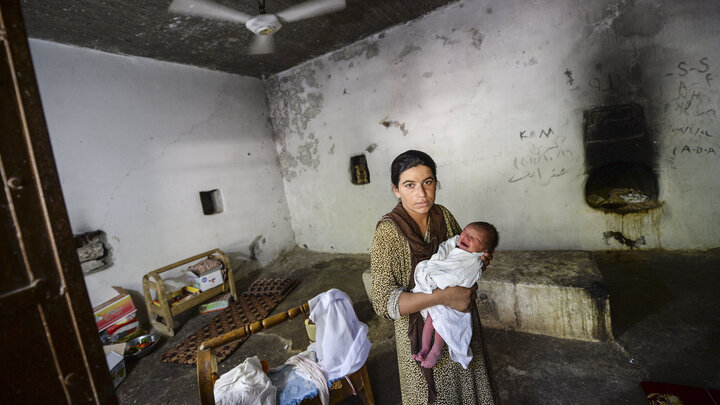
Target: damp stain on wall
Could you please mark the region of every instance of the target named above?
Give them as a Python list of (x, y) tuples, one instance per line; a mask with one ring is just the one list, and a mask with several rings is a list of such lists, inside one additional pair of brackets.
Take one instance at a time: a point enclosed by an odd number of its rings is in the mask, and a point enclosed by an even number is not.
[(651, 248), (662, 248), (660, 225), (663, 214), (663, 206), (641, 212), (621, 214), (613, 213), (605, 213), (606, 230), (602, 232), (602, 237), (607, 245), (617, 244), (630, 249), (635, 249), (644, 246)]
[(409, 44), (404, 47), (404, 48), (399, 54), (395, 62), (396, 64), (401, 63), (402, 63), (405, 57), (414, 52), (417, 52), (422, 50), (422, 48), (413, 44)]
[(641, 36), (653, 36), (659, 32), (664, 25), (665, 17), (660, 9), (661, 5), (659, 2), (647, 0), (641, 0), (632, 2), (622, 3), (618, 6), (619, 12), (616, 18), (612, 22), (611, 27), (614, 33), (620, 37)]
[(262, 251), (262, 246), (260, 246), (266, 244), (266, 240), (262, 235), (258, 235), (249, 246), (250, 256), (251, 260), (258, 260), (258, 258)]
[(307, 134), (308, 124), (322, 112), (324, 105), (324, 95), (319, 91), (322, 87), (316, 79), (317, 72), (323, 68), (322, 62), (318, 60), (293, 70), (291, 74), (279, 77), (275, 76), (265, 79), (269, 116), (273, 125), (273, 132), (278, 151), (279, 162), (282, 174), (287, 181), (291, 181), (304, 171), (317, 168), (320, 164), (319, 155), (319, 141), (312, 132)]
[(620, 232), (614, 231), (607, 231), (603, 233), (603, 237), (608, 245), (610, 244), (609, 242), (610, 238), (615, 240), (621, 244), (626, 246), (630, 248), (630, 249), (639, 248), (644, 245), (646, 245), (646, 241), (645, 236), (641, 236), (634, 240), (628, 238)]
[(460, 43), (460, 40), (454, 39), (449, 38), (449, 37), (436, 34), (435, 38), (442, 41), (442, 46), (444, 47), (457, 44)]
[(382, 125), (386, 128), (394, 127), (399, 128), (403, 135), (404, 136), (408, 135), (409, 132), (406, 127), (405, 124), (395, 120), (388, 120), (388, 118), (386, 118), (380, 121), (381, 126)]
[(631, 2), (618, 2), (607, 7), (603, 16), (595, 21), (591, 21), (583, 30), (584, 38), (590, 38), (596, 36), (603, 36), (608, 34), (611, 30), (613, 35), (626, 38), (636, 36), (644, 36), (651, 37), (658, 33), (664, 25), (667, 18), (661, 11), (662, 3), (650, 0), (639, 0)]
[(334, 62), (349, 61), (364, 55), (367, 60), (379, 55), (379, 50), (378, 43), (374, 41), (364, 40), (348, 46), (338, 51), (334, 52), (330, 55), (330, 60)]
[(481, 50), (482, 44), (484, 40), (484, 35), (476, 28), (470, 28), (467, 32), (469, 33), (471, 41), (471, 45), (477, 50)]
[(296, 160), (300, 164), (307, 167), (311, 167), (315, 169), (319, 166), (320, 162), (318, 155), (318, 147), (319, 141), (314, 136), (314, 134), (310, 134), (310, 141), (304, 143), (299, 146), (297, 150)]

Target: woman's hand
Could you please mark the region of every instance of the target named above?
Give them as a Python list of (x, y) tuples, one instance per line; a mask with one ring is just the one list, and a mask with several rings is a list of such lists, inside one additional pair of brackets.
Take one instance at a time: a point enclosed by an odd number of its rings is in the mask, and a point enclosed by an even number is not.
[(493, 258), (493, 254), (492, 253), (488, 251), (484, 251), (483, 254), (481, 257), (482, 262), (483, 260), (484, 266), (486, 268), (489, 266), (490, 262)]
[(471, 308), (476, 296), (477, 285), (476, 283), (473, 287), (469, 288), (457, 286), (453, 287), (449, 287), (443, 290), (437, 289), (433, 291), (433, 295), (439, 293), (442, 304), (458, 311), (465, 312), (470, 312)]

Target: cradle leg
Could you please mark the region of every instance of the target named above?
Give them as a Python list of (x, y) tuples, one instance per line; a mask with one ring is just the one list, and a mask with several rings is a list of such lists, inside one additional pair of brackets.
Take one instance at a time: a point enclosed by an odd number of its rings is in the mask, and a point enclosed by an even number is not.
[(218, 374), (217, 357), (212, 353), (212, 349), (208, 349), (204, 350), (199, 350), (197, 357), (197, 371), (198, 385), (200, 396), (201, 405), (215, 405), (213, 388), (215, 382), (218, 378)]
[(364, 395), (360, 397), (361, 400), (364, 405), (373, 405), (375, 404), (371, 386), (369, 376), (367, 370), (366, 365), (363, 365), (361, 369), (362, 389)]

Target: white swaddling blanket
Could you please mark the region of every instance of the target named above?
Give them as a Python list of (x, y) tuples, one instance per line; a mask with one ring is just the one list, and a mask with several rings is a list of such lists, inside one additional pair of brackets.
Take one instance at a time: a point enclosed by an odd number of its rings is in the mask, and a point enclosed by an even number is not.
[[(415, 269), (415, 286), (412, 292), (418, 292), (430, 294), (436, 288), (444, 289), (451, 286), (472, 287), (480, 279), (484, 265), (481, 259), (484, 253), (472, 253), (456, 247), (459, 236), (455, 236), (440, 244), (438, 251), (430, 259), (418, 263)], [(446, 342), (451, 358), (462, 365), (466, 370), (472, 357), (472, 352), (469, 346), (472, 335), (472, 324), (471, 313), (463, 313), (442, 305), (436, 305), (420, 311), (425, 319), (428, 314), (432, 317), (434, 328)]]
[(316, 325), (316, 342), (311, 345), (308, 350), (312, 348), (316, 351), (319, 365), (329, 381), (352, 373), (360, 369), (367, 359), (371, 344), (367, 336), (368, 326), (359, 321), (353, 309), (351, 300), (347, 294), (337, 289), (332, 289), (309, 300), (310, 318)]

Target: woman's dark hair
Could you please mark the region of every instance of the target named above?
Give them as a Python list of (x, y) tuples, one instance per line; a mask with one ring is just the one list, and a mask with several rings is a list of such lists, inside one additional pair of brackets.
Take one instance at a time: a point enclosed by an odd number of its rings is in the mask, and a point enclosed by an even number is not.
[(391, 182), (395, 187), (399, 187), (399, 178), (402, 172), (413, 167), (420, 165), (424, 165), (430, 168), (433, 176), (437, 182), (436, 169), (436, 165), (432, 158), (427, 154), (421, 151), (415, 150), (409, 150), (397, 156), (393, 161), (391, 165)]

